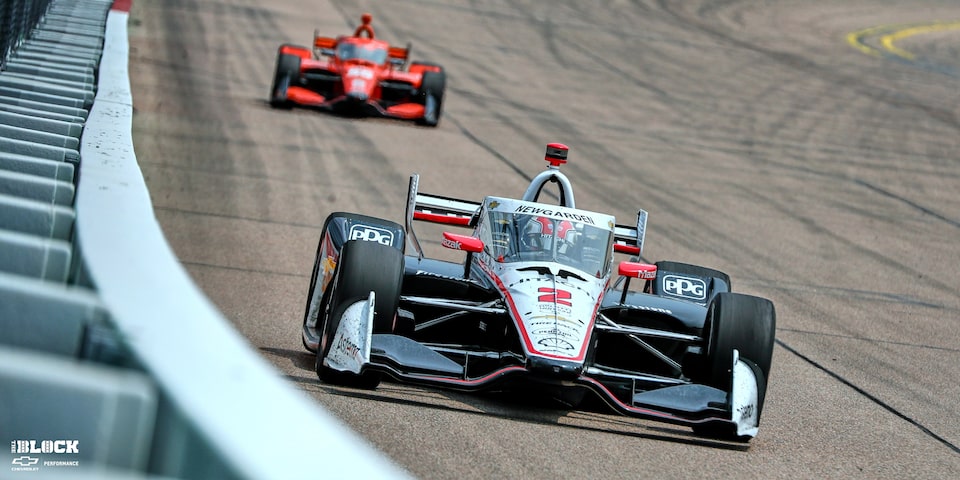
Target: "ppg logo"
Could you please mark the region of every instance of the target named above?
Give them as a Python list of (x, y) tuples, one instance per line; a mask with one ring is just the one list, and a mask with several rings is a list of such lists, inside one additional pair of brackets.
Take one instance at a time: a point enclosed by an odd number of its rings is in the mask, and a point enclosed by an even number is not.
[(358, 224), (352, 226), (349, 233), (349, 240), (359, 240), (376, 242), (388, 246), (393, 244), (394, 234), (392, 231), (376, 227)]
[(663, 281), (663, 289), (665, 293), (676, 296), (697, 300), (706, 300), (706, 285), (704, 281), (698, 278), (682, 277), (674, 275), (665, 275)]

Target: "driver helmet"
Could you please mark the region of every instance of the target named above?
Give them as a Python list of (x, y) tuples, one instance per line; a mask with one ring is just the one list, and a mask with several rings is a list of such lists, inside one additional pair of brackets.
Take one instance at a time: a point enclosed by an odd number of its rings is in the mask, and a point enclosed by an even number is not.
[(577, 233), (572, 222), (565, 220), (559, 220), (541, 216), (530, 220), (524, 228), (521, 238), (523, 250), (529, 252), (552, 251), (556, 242), (557, 253), (564, 254), (569, 254)]

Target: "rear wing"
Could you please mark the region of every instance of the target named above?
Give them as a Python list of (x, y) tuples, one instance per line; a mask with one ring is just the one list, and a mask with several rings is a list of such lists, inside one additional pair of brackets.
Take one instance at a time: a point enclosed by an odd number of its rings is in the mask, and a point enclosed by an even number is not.
[(423, 259), (423, 252), (413, 228), (413, 221), (415, 220), (447, 225), (466, 227), (475, 226), (482, 203), (457, 199), (418, 192), (419, 174), (413, 174), (410, 178), (405, 218), (407, 236), (411, 241), (419, 257)]
[(407, 63), (410, 55), (411, 43), (407, 43), (406, 47), (400, 47), (390, 46), (388, 49), (388, 57), (391, 63), (398, 66), (402, 66)]
[(642, 254), (642, 249), (645, 235), (645, 231), (647, 219), (647, 212), (643, 210), (639, 210), (635, 227), (620, 225), (619, 224), (614, 227), (614, 251), (638, 257)]
[(320, 36), (318, 32), (315, 29), (314, 36), (314, 45), (313, 43), (314, 52), (317, 58), (324, 56), (329, 56), (334, 55), (338, 40), (334, 38)]
[[(413, 227), (414, 220), (439, 224), (463, 227), (472, 227), (476, 225), (482, 203), (423, 193), (418, 192), (419, 180), (419, 174), (413, 174), (410, 178), (405, 218), (407, 236), (411, 241), (420, 258), (424, 256)], [(615, 252), (639, 257), (642, 252), (648, 212), (639, 209), (636, 226), (614, 225), (614, 243), (613, 248)]]

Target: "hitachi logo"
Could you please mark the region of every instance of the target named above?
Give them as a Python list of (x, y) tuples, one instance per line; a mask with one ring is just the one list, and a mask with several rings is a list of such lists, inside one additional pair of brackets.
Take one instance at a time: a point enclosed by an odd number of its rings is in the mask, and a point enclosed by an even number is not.
[(79, 454), (78, 447), (79, 440), (43, 440), (38, 442), (37, 440), (16, 440), (11, 442), (11, 453), (18, 454), (28, 453), (35, 454), (43, 453), (46, 454), (54, 453), (61, 454)]

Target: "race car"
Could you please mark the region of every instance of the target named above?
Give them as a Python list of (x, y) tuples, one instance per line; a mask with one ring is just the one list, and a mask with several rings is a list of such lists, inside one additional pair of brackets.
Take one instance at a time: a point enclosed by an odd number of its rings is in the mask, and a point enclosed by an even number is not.
[(442, 67), (433, 63), (408, 61), (412, 46), (396, 47), (375, 37), (371, 14), (364, 14), (360, 25), (351, 36), (325, 37), (314, 34), (313, 49), (287, 43), (279, 47), (274, 78), (270, 93), (270, 105), (277, 108), (289, 108), (296, 105), (334, 111), (348, 115), (368, 115), (413, 120), (425, 126), (436, 127), (440, 120), (446, 81)]
[[(692, 427), (697, 434), (745, 443), (757, 434), (770, 372), (775, 330), (775, 309), (771, 300), (732, 292), (730, 276), (718, 270), (674, 261), (641, 262), (648, 213), (640, 209), (634, 225), (619, 225), (611, 215), (576, 208), (572, 185), (560, 168), (567, 160), (568, 148), (562, 144), (548, 144), (546, 154), (549, 167), (534, 178), (521, 199), (489, 196), (478, 202), (419, 192), (419, 175), (410, 177), (404, 226), (383, 219), (343, 212), (328, 215), (322, 230), (311, 279), (302, 328), (302, 342), (307, 350), (316, 354), (315, 369), (321, 381), (358, 388), (375, 388), (385, 376), (396, 381), (468, 391), (537, 391), (575, 407), (591, 393), (621, 414)], [(462, 262), (425, 257), (413, 227), (418, 220), (465, 230), (442, 232), (441, 246), (466, 254)], [(557, 184), (556, 202), (542, 202), (545, 185)], [(628, 256), (615, 265), (614, 254)], [(408, 241), (415, 251), (406, 253)]]

